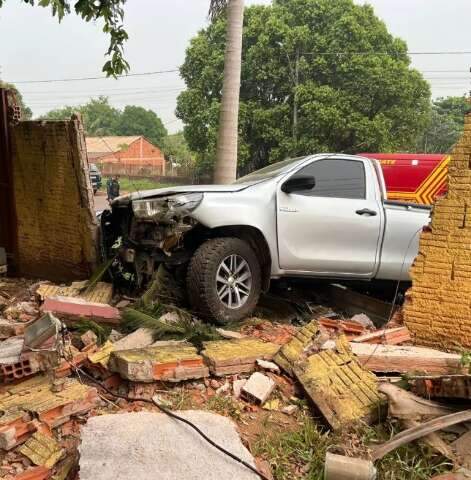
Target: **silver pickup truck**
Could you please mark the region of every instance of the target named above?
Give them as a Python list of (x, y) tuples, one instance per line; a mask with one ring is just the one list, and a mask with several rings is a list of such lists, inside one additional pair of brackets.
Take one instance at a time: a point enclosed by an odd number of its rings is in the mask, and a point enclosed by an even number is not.
[(418, 238), (423, 227), (429, 223), (430, 207), (388, 201), (381, 167), (377, 161), (357, 156), (338, 154), (318, 154), (282, 161), (240, 178), (232, 185), (183, 186), (139, 192), (117, 198), (112, 204), (112, 210), (103, 216), (102, 223), (106, 249), (118, 245), (122, 265), (135, 276), (139, 284), (144, 285), (162, 263), (186, 276), (187, 293), (192, 307), (203, 317), (223, 323), (244, 318), (253, 310), (262, 291), (268, 289), (271, 278), (298, 277), (358, 280), (408, 280), (408, 270), (418, 250)]

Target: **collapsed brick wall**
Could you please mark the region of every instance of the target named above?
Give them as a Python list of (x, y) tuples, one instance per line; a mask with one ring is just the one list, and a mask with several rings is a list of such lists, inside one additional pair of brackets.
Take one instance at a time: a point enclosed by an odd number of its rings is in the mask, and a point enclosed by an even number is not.
[(434, 207), (431, 224), (421, 235), (419, 253), (411, 269), (412, 287), (408, 293), (405, 308), (405, 321), (417, 344), (458, 350), (471, 347), (471, 114), (466, 114), (463, 136), (453, 149), (449, 166), (448, 192), (445, 198), (437, 201)]
[(94, 212), (93, 195), (88, 172), (88, 164), (84, 137), (80, 121), (76, 119), (68, 121), (32, 121), (22, 122), (12, 128), (14, 189), (18, 223), (18, 252), (17, 265), (19, 274), (57, 281), (66, 281), (87, 278), (95, 267), (97, 256), (96, 246), (97, 224)]

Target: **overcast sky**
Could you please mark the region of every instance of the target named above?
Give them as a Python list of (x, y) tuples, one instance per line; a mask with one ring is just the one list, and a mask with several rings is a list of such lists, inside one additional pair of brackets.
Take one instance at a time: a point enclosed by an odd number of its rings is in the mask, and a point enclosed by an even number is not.
[[(172, 133), (182, 127), (174, 114), (177, 94), (184, 86), (177, 73), (127, 78), (118, 80), (106, 79), (76, 82), (40, 83), (24, 84), (19, 82), (37, 80), (100, 76), (108, 40), (102, 32), (99, 24), (88, 24), (74, 16), (66, 17), (60, 25), (51, 16), (49, 10), (28, 6), (21, 0), (7, 0), (0, 12), (0, 78), (5, 81), (15, 82), (36, 116), (65, 104), (73, 105), (85, 102), (92, 96), (108, 95), (112, 104), (120, 108), (127, 104), (135, 104), (155, 110)], [(128, 0), (125, 21), (130, 38), (126, 46), (126, 56), (134, 73), (176, 69), (183, 61), (186, 48), (191, 37), (207, 24), (208, 0)], [(406, 40), (410, 52), (439, 51), (471, 51), (471, 35), (469, 27), (471, 0), (371, 0), (367, 2), (356, 0), (360, 3), (370, 3), (375, 8), (376, 14), (384, 20), (390, 32)], [(470, 91), (470, 76), (471, 54), (463, 55), (412, 55), (413, 65), (432, 83), (433, 96), (460, 95)], [(269, 0), (246, 0), (246, 4), (269, 3)]]

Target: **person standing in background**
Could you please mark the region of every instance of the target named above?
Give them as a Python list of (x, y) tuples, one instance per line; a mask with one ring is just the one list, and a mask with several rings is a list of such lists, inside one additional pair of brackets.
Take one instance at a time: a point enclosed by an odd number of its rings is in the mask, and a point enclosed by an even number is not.
[(116, 198), (120, 195), (119, 175), (115, 175), (111, 177), (110, 177), (107, 182), (107, 198), (110, 203)]

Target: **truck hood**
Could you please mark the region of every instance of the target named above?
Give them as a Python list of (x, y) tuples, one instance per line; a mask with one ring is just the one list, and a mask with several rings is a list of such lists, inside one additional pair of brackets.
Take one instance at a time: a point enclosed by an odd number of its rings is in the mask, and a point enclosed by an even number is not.
[(254, 182), (232, 185), (200, 185), (178, 186), (148, 190), (144, 190), (121, 196), (115, 199), (112, 203), (114, 205), (123, 204), (127, 204), (135, 200), (139, 200), (162, 197), (181, 193), (198, 192), (209, 193), (213, 192), (222, 193), (231, 193), (241, 191), (258, 182), (254, 181)]

